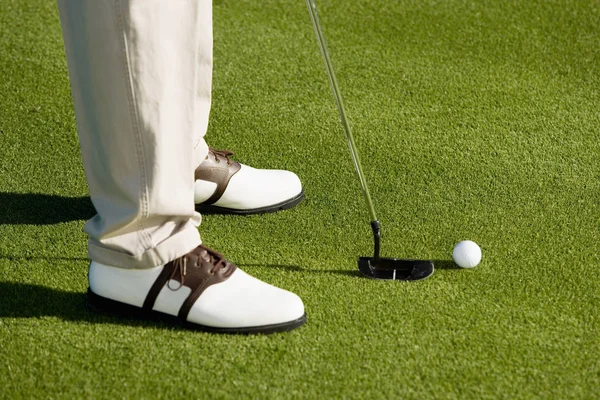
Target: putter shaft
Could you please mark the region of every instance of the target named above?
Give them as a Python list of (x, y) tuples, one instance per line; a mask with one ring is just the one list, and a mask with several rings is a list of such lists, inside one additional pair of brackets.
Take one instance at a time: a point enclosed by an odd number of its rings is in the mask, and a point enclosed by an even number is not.
[[(367, 204), (371, 220), (374, 233), (379, 237), (379, 223), (377, 219), (372, 200), (362, 168), (351, 129), (347, 121), (346, 115), (341, 94), (340, 93), (335, 74), (330, 58), (326, 42), (321, 26), (314, 0), (306, 0), (310, 16), (325, 65), (331, 87), (337, 106), (342, 124), (350, 150), (353, 162), (360, 181), (365, 200)], [(377, 251), (379, 246), (376, 238), (376, 245)], [(379, 257), (378, 250), (375, 257)], [(373, 225), (376, 221), (377, 228)], [(377, 229), (377, 234), (374, 230)]]

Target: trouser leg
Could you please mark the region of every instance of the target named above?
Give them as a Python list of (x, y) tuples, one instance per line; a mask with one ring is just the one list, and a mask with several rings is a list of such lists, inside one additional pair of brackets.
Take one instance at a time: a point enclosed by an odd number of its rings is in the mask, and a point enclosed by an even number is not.
[(208, 152), (202, 137), (207, 128), (210, 103), (212, 56), (212, 1), (110, 0), (58, 0), (82, 156), (91, 197), (98, 214), (86, 223), (85, 230), (90, 236), (88, 248), (90, 258), (101, 263), (126, 268), (149, 268), (163, 264), (188, 252), (201, 243), (197, 228), (201, 219), (194, 207), (194, 170)]

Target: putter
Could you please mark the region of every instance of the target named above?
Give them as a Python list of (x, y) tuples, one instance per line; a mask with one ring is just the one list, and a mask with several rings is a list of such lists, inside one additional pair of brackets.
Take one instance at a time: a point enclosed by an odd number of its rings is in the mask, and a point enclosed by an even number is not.
[(352, 133), (346, 118), (345, 110), (321, 26), (314, 0), (306, 0), (312, 22), (332, 90), (337, 106), (341, 121), (347, 140), (354, 165), (360, 182), (371, 220), (371, 225), (374, 241), (374, 257), (358, 257), (358, 269), (365, 276), (376, 279), (409, 281), (425, 279), (434, 273), (434, 263), (430, 260), (420, 260), (389, 258), (380, 258), (381, 225), (376, 215), (370, 193), (364, 175)]

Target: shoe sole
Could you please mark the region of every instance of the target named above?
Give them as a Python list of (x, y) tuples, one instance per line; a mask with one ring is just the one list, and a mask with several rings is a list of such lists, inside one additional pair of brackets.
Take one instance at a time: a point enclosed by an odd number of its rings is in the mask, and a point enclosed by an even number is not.
[(301, 326), (305, 323), (307, 318), (305, 314), (298, 319), (283, 323), (259, 326), (231, 328), (232, 327), (222, 328), (203, 325), (181, 320), (178, 317), (153, 310), (147, 311), (141, 308), (100, 296), (94, 293), (88, 287), (87, 296), (87, 307), (93, 311), (114, 316), (137, 319), (158, 321), (181, 326), (187, 329), (212, 333), (233, 334), (270, 334), (290, 331)]
[(301, 202), (304, 197), (304, 190), (301, 193), (294, 197), (278, 204), (258, 208), (243, 210), (222, 207), (210, 205), (204, 205), (200, 204), (196, 205), (196, 211), (206, 214), (221, 214), (244, 215), (262, 214), (271, 213), (292, 208)]

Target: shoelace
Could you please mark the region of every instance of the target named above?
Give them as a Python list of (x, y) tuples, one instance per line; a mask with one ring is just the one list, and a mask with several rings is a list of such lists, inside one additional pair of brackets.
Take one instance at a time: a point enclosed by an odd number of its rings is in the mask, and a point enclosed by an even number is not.
[(232, 160), (230, 158), (234, 153), (228, 150), (217, 150), (210, 148), (209, 149), (209, 153), (213, 154), (214, 158), (215, 156), (215, 160), (218, 164), (221, 160), (221, 158), (225, 158), (227, 162), (228, 165), (231, 165)]
[[(173, 261), (174, 267), (168, 282), (167, 286), (170, 290), (175, 291), (179, 290), (183, 285), (184, 287), (185, 276), (187, 273), (187, 263), (188, 259), (187, 255), (186, 255)], [(224, 255), (218, 252), (203, 245), (199, 245), (194, 251), (201, 249), (205, 250), (208, 254), (210, 258), (210, 263), (214, 265), (209, 272), (212, 276), (220, 268), (226, 267), (226, 260)], [(178, 271), (181, 278), (179, 287), (174, 288), (170, 287), (170, 282), (175, 276)], [(197, 267), (198, 263), (194, 266)]]

